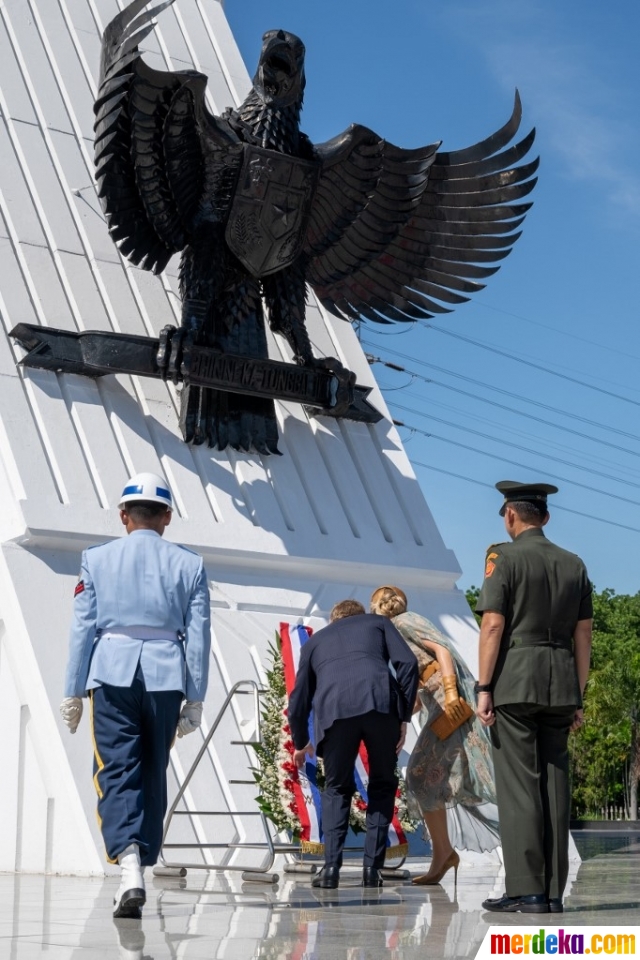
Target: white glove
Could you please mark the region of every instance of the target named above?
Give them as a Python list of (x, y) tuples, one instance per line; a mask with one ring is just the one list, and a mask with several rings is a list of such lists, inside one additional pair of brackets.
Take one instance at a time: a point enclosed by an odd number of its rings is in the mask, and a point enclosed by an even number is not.
[(60, 712), (63, 720), (69, 728), (71, 734), (75, 734), (81, 718), (83, 710), (83, 706), (82, 699), (78, 697), (68, 697), (63, 699), (60, 705)]
[(184, 704), (181, 711), (177, 729), (177, 736), (180, 738), (194, 732), (201, 724), (203, 708), (203, 703), (196, 701), (187, 701)]

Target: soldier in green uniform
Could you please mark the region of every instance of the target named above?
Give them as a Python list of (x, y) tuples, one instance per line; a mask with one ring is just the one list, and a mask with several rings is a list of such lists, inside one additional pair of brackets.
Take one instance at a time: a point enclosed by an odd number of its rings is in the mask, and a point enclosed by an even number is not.
[(591, 647), (592, 589), (582, 560), (548, 541), (542, 528), (548, 523), (547, 496), (557, 492), (557, 487), (547, 484), (523, 484), (505, 480), (495, 485), (505, 498), (500, 513), (512, 542), (493, 545), (487, 552), (484, 581), (476, 608), (481, 617), (477, 714), (491, 730), (497, 794), (506, 878), (506, 895), (484, 901), (483, 907), (491, 912), (562, 913), (562, 897), (568, 874), (570, 798), (568, 760), (568, 734), (583, 723), (582, 695), (587, 680)]

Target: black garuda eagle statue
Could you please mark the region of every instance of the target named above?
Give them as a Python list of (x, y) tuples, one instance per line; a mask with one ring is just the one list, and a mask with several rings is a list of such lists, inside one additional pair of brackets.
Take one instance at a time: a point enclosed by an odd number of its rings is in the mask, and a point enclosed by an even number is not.
[[(313, 144), (299, 127), (305, 85), (304, 46), (296, 36), (281, 30), (266, 32), (252, 89), (241, 106), (214, 117), (205, 105), (206, 77), (196, 71), (164, 72), (151, 68), (140, 55), (139, 45), (155, 25), (152, 18), (175, 1), (166, 0), (147, 11), (148, 0), (133, 0), (106, 28), (103, 38), (99, 91), (95, 105), (95, 156), (98, 191), (111, 236), (124, 256), (146, 270), (161, 273), (173, 255), (181, 251), (180, 282), (182, 305), (181, 327), (162, 330), (158, 359), (167, 375), (176, 377), (192, 345), (211, 347), (224, 354), (267, 358), (265, 312), (272, 330), (286, 338), (298, 365), (339, 366), (337, 361), (314, 357), (305, 323), (306, 283), (328, 311), (350, 322), (360, 318), (380, 323), (414, 321), (448, 311), (478, 290), (510, 252), (530, 203), (517, 202), (533, 190), (538, 160), (514, 167), (530, 150), (536, 131), (509, 147), (520, 125), (521, 107), (517, 93), (512, 117), (499, 131), (471, 148), (443, 153), (438, 143), (412, 150), (400, 149), (358, 123), (327, 143)], [(190, 385), (186, 376), (181, 398), (181, 428), (186, 441), (261, 453), (278, 452), (274, 401)]]

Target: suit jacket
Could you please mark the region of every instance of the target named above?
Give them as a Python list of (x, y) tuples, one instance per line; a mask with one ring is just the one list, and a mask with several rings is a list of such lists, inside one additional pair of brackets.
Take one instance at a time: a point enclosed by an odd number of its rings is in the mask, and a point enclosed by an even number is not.
[[(410, 721), (417, 691), (418, 677), (417, 660), (389, 619), (376, 615), (364, 614), (340, 619), (317, 632), (302, 648), (295, 686), (289, 700), (288, 719), (296, 749), (302, 749), (309, 740), (308, 720), (312, 705), (314, 710), (315, 744), (319, 748), (326, 731), (337, 720), (372, 712), (396, 713), (401, 721)], [(395, 677), (391, 674), (390, 663), (395, 671)]]
[(202, 558), (188, 549), (164, 540), (154, 531), (142, 529), (116, 540), (83, 551), (80, 578), (76, 587), (65, 689), (65, 696), (84, 696), (88, 690), (104, 684), (130, 687), (140, 664), (148, 691), (181, 690), (189, 700), (203, 701), (207, 684), (210, 649), (210, 609), (208, 583)]

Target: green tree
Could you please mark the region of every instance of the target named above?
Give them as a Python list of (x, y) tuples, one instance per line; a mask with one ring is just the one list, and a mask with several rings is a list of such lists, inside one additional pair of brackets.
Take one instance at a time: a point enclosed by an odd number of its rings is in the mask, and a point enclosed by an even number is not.
[[(601, 808), (611, 804), (624, 807), (630, 819), (638, 820), (638, 799), (640, 776), (640, 592), (634, 595), (617, 594), (611, 588), (594, 593), (594, 625), (591, 670), (584, 701), (585, 723), (580, 731), (570, 737), (574, 815), (599, 818)], [(479, 623), (481, 618), (475, 612), (480, 589), (474, 585), (466, 591), (466, 598)]]
[(480, 592), (480, 588), (476, 586), (472, 586), (465, 591), (466, 599), (479, 625), (481, 621), (481, 617), (475, 613), (476, 607)]
[(594, 628), (591, 672), (585, 696), (585, 722), (583, 730), (571, 739), (574, 780), (574, 803), (578, 809), (594, 811), (607, 802), (624, 803), (630, 819), (638, 820), (638, 785), (640, 778), (640, 593), (633, 595), (616, 594), (613, 590), (607, 589), (594, 595)]

